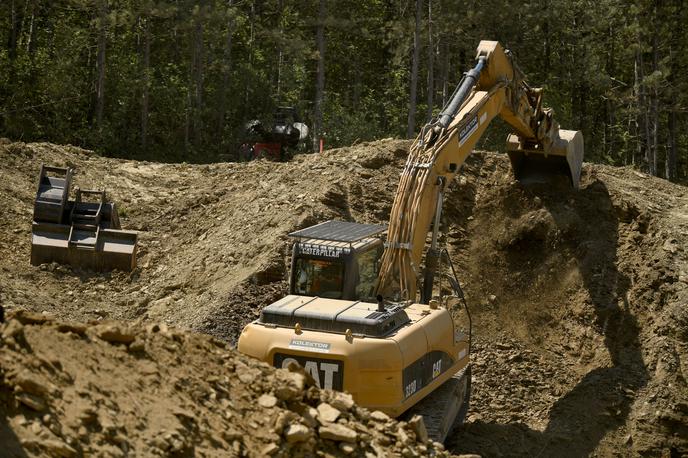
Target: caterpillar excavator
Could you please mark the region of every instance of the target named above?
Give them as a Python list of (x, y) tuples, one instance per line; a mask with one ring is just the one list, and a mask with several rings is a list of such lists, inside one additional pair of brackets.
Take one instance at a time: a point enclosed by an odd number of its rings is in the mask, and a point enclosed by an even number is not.
[[(462, 422), (468, 409), (471, 382), (469, 357), (471, 344), (470, 314), (447, 252), (439, 248), (438, 239), (444, 193), (492, 120), (499, 115), (516, 131), (507, 138), (507, 150), (515, 177), (525, 182), (538, 181), (563, 173), (574, 188), (578, 188), (583, 156), (582, 132), (560, 130), (551, 110), (542, 105), (542, 90), (528, 86), (511, 53), (495, 41), (481, 41), (478, 47), (475, 67), (466, 73), (451, 98), (438, 117), (424, 127), (412, 145), (395, 196), (388, 227), (331, 220), (290, 234), (297, 239), (293, 246), (289, 295), (263, 308), (260, 318), (244, 327), (238, 342), (239, 351), (284, 369), (295, 363), (302, 366), (322, 388), (348, 391), (360, 405), (402, 418), (422, 414), (430, 438), (442, 442), (455, 425)], [(443, 279), (449, 288), (437, 288)]]

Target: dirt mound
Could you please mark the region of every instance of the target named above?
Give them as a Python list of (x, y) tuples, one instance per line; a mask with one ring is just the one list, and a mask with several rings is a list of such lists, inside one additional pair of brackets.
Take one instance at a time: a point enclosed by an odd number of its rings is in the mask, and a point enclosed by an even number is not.
[[(685, 188), (625, 168), (585, 165), (581, 191), (572, 191), (564, 182), (524, 185), (512, 180), (506, 156), (480, 152), (471, 156), (447, 194), (441, 239), (456, 266), (474, 316), (473, 398), (468, 421), (447, 443), (454, 453), (478, 453), (484, 456), (688, 455), (688, 391), (685, 374), (688, 370), (688, 264), (685, 248), (688, 243), (688, 195)], [(203, 331), (233, 343), (244, 324), (258, 316), (261, 307), (282, 296), (287, 289), (290, 231), (331, 218), (377, 223), (386, 222), (409, 141), (384, 140), (297, 158), (288, 163), (259, 162), (194, 166), (111, 160), (74, 148), (43, 144), (0, 144), (3, 179), (0, 183), (0, 300), (9, 309), (26, 309), (75, 320), (124, 319), (143, 324), (157, 322)], [(29, 266), (30, 224), (36, 177), (41, 163), (77, 166), (78, 182), (85, 187), (105, 186), (123, 211), (122, 226), (141, 231), (140, 267), (131, 274), (116, 273), (101, 275), (55, 265)]]
[(586, 165), (580, 191), (574, 191), (565, 183), (523, 185), (511, 179), (507, 161), (497, 155), (476, 155), (450, 196), (448, 206), (456, 212), (447, 218), (447, 242), (455, 263), (460, 267), (477, 324), (473, 416), (452, 443), (456, 450), (508, 456), (565, 456), (688, 453), (688, 388), (683, 374), (686, 366), (686, 298), (688, 283), (685, 247), (688, 240), (688, 196), (684, 188), (625, 169)]
[(427, 441), (422, 422), (398, 422), (377, 411), (372, 413), (355, 405), (349, 395), (316, 389), (307, 375), (296, 366), (293, 371), (279, 370), (236, 353), (223, 342), (205, 335), (183, 332), (152, 324), (145, 329), (115, 322), (85, 324), (56, 322), (43, 315), (20, 312), (1, 328), (0, 349), (0, 406), (3, 422), (0, 426), (0, 441), (3, 445), (3, 456), (128, 456), (136, 452), (149, 456), (313, 456), (317, 453), (355, 456), (397, 454), (448, 456), (441, 445)]
[[(4, 229), (0, 241), (0, 299), (9, 309), (17, 307), (38, 312), (48, 311), (64, 319), (90, 319), (105, 318), (164, 322), (171, 325), (213, 332), (218, 337), (234, 340), (245, 323), (256, 316), (264, 302), (281, 294), (287, 277), (288, 233), (328, 218), (380, 221), (388, 214), (387, 204), (379, 204), (377, 195), (389, 195), (395, 184), (395, 157), (403, 157), (408, 147), (406, 141), (382, 141), (364, 145), (357, 150), (332, 150), (321, 156), (304, 155), (288, 163), (263, 161), (206, 165), (164, 164), (106, 159), (85, 150), (48, 144), (11, 143), (0, 146), (3, 179), (0, 183), (0, 226)], [(59, 265), (45, 265), (38, 269), (28, 264), (30, 249), (30, 231), (37, 176), (42, 163), (76, 168), (75, 180), (83, 187), (107, 189), (109, 197), (118, 204), (123, 228), (140, 231), (139, 268), (131, 274), (116, 272), (103, 275)], [(269, 285), (266, 292), (257, 287)]]

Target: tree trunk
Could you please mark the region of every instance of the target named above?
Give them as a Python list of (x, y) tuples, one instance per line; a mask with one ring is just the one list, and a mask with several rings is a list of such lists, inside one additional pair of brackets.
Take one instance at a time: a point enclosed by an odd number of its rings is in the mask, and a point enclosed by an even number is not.
[(281, 95), (282, 63), (283, 65), (283, 25), (282, 18), (284, 9), (284, 5), (283, 0), (279, 0), (278, 5), (278, 14), (277, 14), (279, 37), (278, 38), (278, 53), (276, 75), (276, 100), (278, 104), (280, 103)]
[(435, 50), (434, 46), (432, 22), (432, 0), (428, 0), (428, 57), (427, 92), (427, 122), (432, 121), (434, 102), (434, 54)]
[[(250, 72), (253, 68), (253, 51), (255, 31), (255, 27), (256, 9), (255, 0), (252, 0), (250, 5), (249, 22), (248, 60), (248, 66)], [(242, 113), (242, 118), (246, 119), (246, 115), (253, 115), (252, 110), (251, 91), (250, 78), (244, 78), (245, 83), (244, 90), (244, 101)]]
[(194, 146), (199, 147), (202, 141), (202, 137), (203, 123), (202, 119), (203, 105), (203, 88), (204, 66), (204, 55), (203, 24), (205, 9), (204, 1), (200, 1), (198, 6), (199, 12), (195, 20), (194, 29), (193, 58), (192, 57), (193, 67), (193, 108), (192, 112), (193, 140)]
[(413, 138), (415, 130), (415, 122), (417, 91), (420, 42), (420, 26), (422, 11), (422, 0), (416, 0), (415, 21), (413, 52), (411, 75), (411, 81), (409, 105), (407, 131), (407, 138)]
[(143, 65), (143, 81), (141, 105), (141, 145), (144, 152), (147, 150), (148, 138), (149, 101), (150, 79), (150, 19), (149, 12), (146, 12), (144, 20)]
[(548, 80), (551, 66), (551, 40), (550, 27), (551, 15), (549, 14), (550, 10), (550, 1), (545, 0), (542, 10), (543, 12), (543, 32), (542, 32), (544, 52), (543, 72), (545, 80)]
[[(652, 88), (651, 107), (651, 143), (650, 147), (651, 153), (650, 174), (654, 176), (658, 176), (658, 136), (659, 114), (659, 100), (658, 85), (656, 81), (655, 81)], [(653, 55), (652, 65), (653, 75), (658, 69), (658, 32), (659, 34), (657, 22), (658, 22), (656, 7), (655, 5), (654, 16), (655, 27), (652, 42), (652, 51)]]
[[(668, 112), (668, 146), (666, 151), (665, 172), (665, 176), (667, 180), (674, 181), (678, 179), (677, 166), (678, 159), (677, 130), (677, 109), (679, 106), (677, 102), (680, 98), (681, 94), (680, 81), (678, 76), (681, 72), (679, 59), (683, 48), (681, 45), (681, 28), (673, 27), (671, 35), (671, 42), (669, 48), (670, 69), (669, 76), (669, 94), (671, 98), (669, 102), (670, 106)], [(673, 12), (673, 19), (680, 22), (683, 11), (684, 1), (680, 0), (675, 5), (676, 9)]]
[(17, 56), (18, 39), (20, 32), (20, 22), (18, 17), (17, 6), (15, 0), (11, 0), (10, 5), (10, 30), (7, 44), (9, 63), (7, 71), (8, 77), (7, 76), (8, 88), (3, 90), (2, 92), (11, 92), (16, 78), (16, 67), (15, 63)]
[(10, 16), (11, 26), (8, 43), (8, 54), (10, 61), (15, 61), (17, 54), (17, 44), (19, 32), (20, 22), (19, 23), (15, 0), (11, 0), (10, 7)]
[(634, 165), (638, 163), (643, 156), (643, 122), (642, 111), (644, 107), (642, 93), (642, 86), (640, 50), (635, 52), (634, 73), (634, 96), (636, 107), (636, 115), (634, 120), (636, 145), (635, 153), (632, 158), (631, 163)]
[(31, 0), (31, 9), (28, 34), (26, 44), (26, 53), (33, 53), (33, 48), (34, 38), (33, 40), (34, 33), (35, 9), (35, 2)]
[(103, 120), (105, 100), (105, 85), (106, 71), (105, 67), (106, 61), (106, 40), (108, 5), (107, 0), (99, 0), (98, 40), (97, 63), (96, 99), (96, 108), (95, 112), (96, 118), (96, 125), (101, 129)]
[(441, 80), (442, 92), (442, 106), (444, 107), (448, 100), (449, 95), (448, 91), (449, 79), (449, 74), (450, 62), (448, 41), (445, 35), (442, 40), (441, 45), (441, 53), (443, 57), (442, 72)]
[[(606, 100), (606, 114), (607, 116), (605, 130), (605, 151), (610, 157), (614, 157), (616, 146), (616, 108), (615, 101), (610, 95)], [(610, 24), (607, 31), (608, 33), (608, 43), (607, 47), (609, 50), (607, 57), (607, 75), (616, 75), (615, 62), (615, 54), (614, 37), (612, 24)]]
[(641, 123), (642, 127), (640, 144), (639, 149), (640, 154), (642, 151), (644, 164), (648, 167), (648, 170), (651, 174), (651, 153), (650, 120), (645, 83), (644, 80), (644, 63), (642, 51), (637, 51), (638, 63), (637, 67), (638, 71), (639, 91), (639, 113), (641, 113)]
[(677, 151), (676, 120), (676, 112), (673, 108), (668, 115), (668, 145), (665, 166), (665, 176), (667, 180), (675, 181), (677, 177), (676, 165), (677, 163)]
[[(223, 71), (222, 80), (222, 84), (219, 89), (219, 94), (218, 127), (217, 132), (218, 136), (218, 140), (222, 140), (225, 124), (225, 120), (227, 108), (227, 91), (230, 79), (232, 68), (232, 55), (233, 37), (235, 25), (233, 14), (233, 12), (229, 12), (230, 15), (227, 24), (227, 29), (225, 42)], [(233, 0), (228, 0), (228, 10), (231, 10), (233, 5)]]
[(319, 142), (322, 135), (323, 121), (323, 115), (322, 108), (324, 96), (325, 78), (325, 39), (324, 32), (326, 12), (326, 0), (320, 0), (316, 36), (318, 52), (317, 77), (314, 115), (313, 149), (317, 152), (319, 149)]
[(353, 64), (353, 86), (352, 105), (352, 109), (357, 110), (359, 109), (363, 83), (362, 80), (362, 74), (361, 63), (360, 58), (354, 57), (355, 61)]

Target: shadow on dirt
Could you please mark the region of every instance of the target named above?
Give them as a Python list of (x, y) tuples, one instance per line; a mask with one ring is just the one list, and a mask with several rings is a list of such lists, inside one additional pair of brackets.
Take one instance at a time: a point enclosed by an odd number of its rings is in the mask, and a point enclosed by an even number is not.
[[(533, 430), (522, 423), (503, 424), (478, 421), (466, 425), (459, 430), (448, 444), (448, 449), (455, 453), (477, 453), (483, 456), (548, 456), (571, 457), (587, 456), (595, 451), (605, 435), (623, 425), (629, 415), (635, 392), (646, 384), (648, 378), (638, 338), (639, 326), (635, 316), (630, 313), (627, 296), (630, 286), (629, 278), (617, 270), (617, 254), (619, 222), (604, 182), (594, 179), (578, 192), (535, 185), (524, 189), (529, 198), (539, 198), (544, 209), (551, 215), (561, 235), (562, 248), (574, 256), (583, 284), (589, 295), (592, 320), (597, 331), (603, 335), (609, 358), (593, 362), (597, 367), (588, 372), (572, 389), (554, 402), (548, 413), (549, 421), (544, 431)], [(519, 384), (518, 379), (503, 382)]]
[(3, 393), (0, 397), (0, 402), (4, 405), (0, 407), (0, 456), (10, 458), (23, 458), (28, 456), (23, 447), (20, 441), (8, 423), (8, 413), (3, 406), (9, 405), (6, 403), (11, 402), (11, 395)]

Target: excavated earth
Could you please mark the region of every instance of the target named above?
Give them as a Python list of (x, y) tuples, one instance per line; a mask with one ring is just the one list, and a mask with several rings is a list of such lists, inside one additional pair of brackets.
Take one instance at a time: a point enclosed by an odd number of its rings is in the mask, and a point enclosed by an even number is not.
[[(288, 163), (260, 162), (201, 165), (147, 163), (110, 159), (73, 147), (3, 142), (0, 146), (0, 303), (15, 317), (3, 326), (0, 347), (0, 438), (11, 456), (139, 456), (314, 455), (429, 455), (442, 452), (436, 444), (424, 441), (419, 423), (400, 423), (351, 405), (348, 398), (308, 387), (309, 379), (298, 372), (276, 371), (231, 350), (243, 325), (259, 316), (260, 308), (286, 294), (290, 231), (332, 218), (384, 224), (408, 149), (407, 141), (384, 140), (297, 158)], [(473, 395), (467, 421), (445, 443), (450, 453), (489, 456), (680, 456), (688, 454), (688, 255), (688, 193), (686, 188), (624, 168), (585, 164), (580, 191), (570, 189), (565, 180), (528, 185), (513, 180), (505, 155), (478, 152), (471, 156), (447, 194), (441, 237), (464, 288), (473, 321)], [(140, 231), (138, 267), (134, 272), (101, 274), (53, 264), (30, 266), (30, 228), (37, 176), (41, 164), (76, 167), (74, 182), (83, 188), (104, 188), (119, 207), (123, 227)]]

